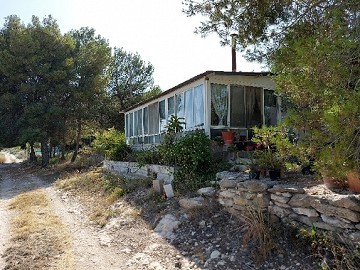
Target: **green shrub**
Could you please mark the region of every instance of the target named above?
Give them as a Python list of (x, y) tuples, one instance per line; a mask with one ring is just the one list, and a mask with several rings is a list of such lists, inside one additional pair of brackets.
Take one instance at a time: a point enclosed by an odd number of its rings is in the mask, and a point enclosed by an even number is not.
[(118, 131), (113, 128), (110, 128), (102, 133), (97, 135), (94, 144), (94, 148), (98, 150), (105, 155), (105, 157), (112, 160), (119, 161), (125, 160), (128, 154), (132, 152), (131, 148), (126, 143), (125, 134)]
[(150, 149), (139, 152), (136, 153), (136, 162), (137, 162), (139, 167), (141, 167), (147, 164), (161, 164), (161, 156), (158, 148), (156, 147), (155, 147), (150, 148)]

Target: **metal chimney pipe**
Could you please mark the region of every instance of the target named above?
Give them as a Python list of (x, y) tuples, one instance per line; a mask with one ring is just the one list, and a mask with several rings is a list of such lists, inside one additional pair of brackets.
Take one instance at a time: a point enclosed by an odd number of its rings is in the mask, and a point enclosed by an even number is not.
[(236, 64), (236, 40), (237, 34), (233, 33), (235, 34), (231, 34), (231, 44), (232, 50), (231, 48), (232, 54), (232, 72), (236, 72), (237, 69)]

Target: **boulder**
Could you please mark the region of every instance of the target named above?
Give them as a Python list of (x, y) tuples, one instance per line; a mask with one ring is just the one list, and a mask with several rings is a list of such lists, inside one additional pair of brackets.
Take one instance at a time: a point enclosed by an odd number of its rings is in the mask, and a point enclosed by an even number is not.
[(179, 202), (180, 206), (188, 210), (189, 210), (200, 207), (204, 205), (204, 201), (205, 201), (203, 197), (196, 197), (192, 198), (184, 198), (179, 200)]
[(213, 197), (215, 195), (216, 191), (214, 187), (204, 187), (206, 188), (202, 188), (197, 191), (198, 194), (206, 197)]

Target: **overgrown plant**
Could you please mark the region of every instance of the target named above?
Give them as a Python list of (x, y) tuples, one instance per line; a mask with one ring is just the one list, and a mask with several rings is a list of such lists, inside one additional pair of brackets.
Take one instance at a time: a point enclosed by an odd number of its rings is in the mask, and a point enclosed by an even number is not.
[(95, 149), (96, 149), (103, 153), (108, 159), (121, 161), (125, 159), (128, 154), (132, 152), (131, 148), (126, 143), (125, 134), (119, 131), (118, 132), (115, 128), (111, 128), (101, 133), (97, 134), (96, 138), (93, 143)]
[(245, 223), (246, 229), (243, 238), (243, 245), (250, 245), (253, 252), (253, 256), (257, 263), (260, 263), (266, 260), (271, 253), (275, 246), (275, 245), (268, 220), (264, 212), (258, 205), (253, 205), (248, 207), (246, 212), (242, 218)]
[(297, 235), (298, 240), (304, 245), (309, 246), (314, 256), (320, 260), (319, 265), (320, 269), (349, 270), (353, 270), (357, 269), (360, 264), (360, 247), (358, 243), (354, 242), (346, 242), (342, 241), (341, 236), (334, 233), (320, 231), (315, 227), (313, 226), (309, 229), (301, 228)]

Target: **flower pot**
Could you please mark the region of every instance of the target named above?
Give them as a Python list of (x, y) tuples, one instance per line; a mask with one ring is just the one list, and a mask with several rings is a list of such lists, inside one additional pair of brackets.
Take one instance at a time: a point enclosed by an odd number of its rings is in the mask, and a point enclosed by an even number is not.
[(233, 131), (222, 131), (222, 137), (224, 141), (225, 144), (229, 145), (233, 144), (234, 140), (234, 135), (235, 135)]
[(258, 170), (250, 170), (249, 175), (249, 179), (254, 179), (259, 180), (260, 176), (260, 171)]
[(269, 172), (269, 175), (271, 180), (275, 180), (280, 179), (281, 175), (281, 170), (279, 169), (275, 169), (267, 171)]
[(347, 180), (349, 188), (352, 192), (356, 193), (360, 193), (360, 174), (354, 171), (352, 171), (347, 174)]

